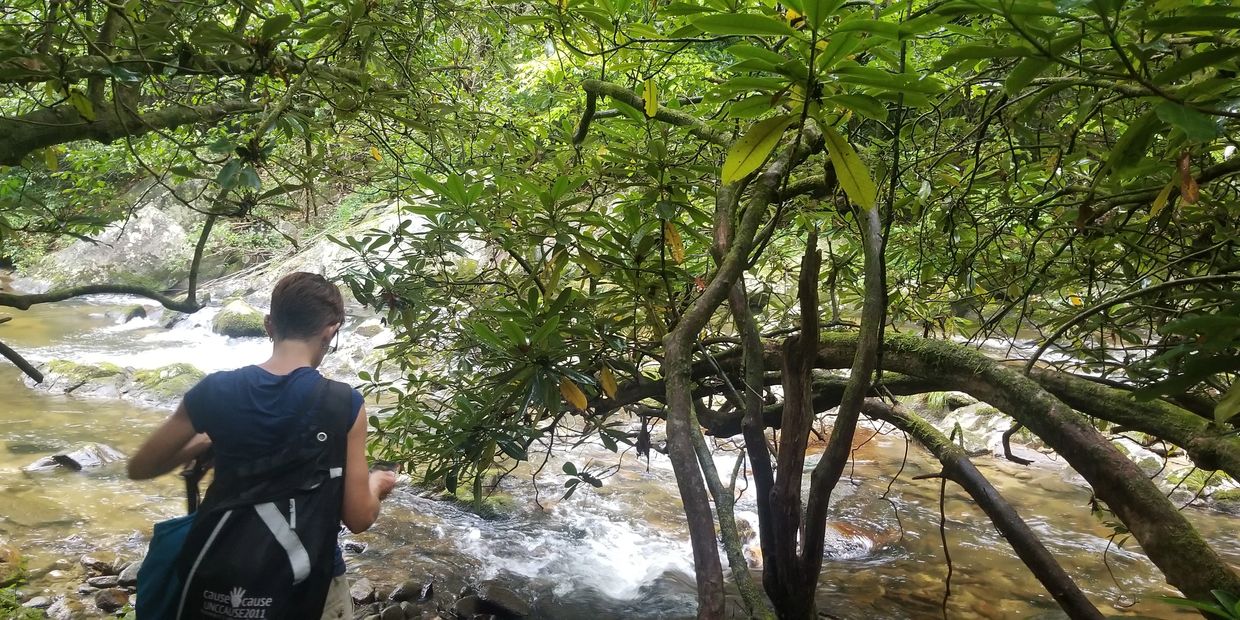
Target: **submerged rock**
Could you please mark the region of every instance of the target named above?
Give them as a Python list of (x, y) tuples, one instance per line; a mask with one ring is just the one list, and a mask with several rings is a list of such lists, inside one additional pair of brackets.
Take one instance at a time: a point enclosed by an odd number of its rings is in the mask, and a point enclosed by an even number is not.
[(525, 618), (531, 615), (532, 609), (529, 603), (515, 592), (495, 582), (488, 581), (479, 584), (476, 597), (480, 602), (480, 613), (487, 613), (495, 615), (500, 618), (509, 619)]
[(215, 317), (212, 328), (215, 333), (230, 337), (263, 337), (267, 335), (264, 325), (264, 313), (241, 300), (234, 300), (223, 307)]
[(23, 471), (29, 472), (46, 471), (62, 467), (74, 471), (79, 471), (83, 469), (100, 467), (106, 464), (126, 459), (125, 455), (119, 451), (104, 444), (96, 443), (88, 443), (70, 452), (52, 455), (38, 460), (23, 468)]

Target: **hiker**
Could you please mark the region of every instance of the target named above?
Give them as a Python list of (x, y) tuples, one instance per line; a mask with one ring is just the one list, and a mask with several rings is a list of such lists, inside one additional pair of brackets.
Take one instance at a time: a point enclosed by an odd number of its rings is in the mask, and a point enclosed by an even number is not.
[[(197, 514), (191, 516), (184, 551), (177, 556), (177, 581), (163, 589), (179, 589), (175, 617), (353, 618), (352, 602), (337, 538), (341, 521), (355, 534), (367, 530), (377, 518), (381, 501), (392, 491), (396, 479), (393, 471), (368, 471), (365, 443), (367, 419), (361, 394), (346, 385), (324, 379), (317, 370), (344, 320), (343, 300), (337, 287), (318, 274), (300, 272), (287, 275), (275, 285), (265, 327), (274, 344), (270, 359), (260, 364), (211, 374), (187, 392), (175, 413), (149, 437), (128, 463), (128, 475), (135, 480), (154, 478), (211, 451), (216, 475)], [(143, 611), (143, 591), (139, 575), (139, 614)], [(321, 614), (306, 611), (321, 606)]]

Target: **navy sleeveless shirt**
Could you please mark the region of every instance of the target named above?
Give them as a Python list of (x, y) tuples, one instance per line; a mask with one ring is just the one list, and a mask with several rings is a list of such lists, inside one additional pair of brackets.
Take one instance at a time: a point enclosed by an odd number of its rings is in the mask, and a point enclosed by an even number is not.
[[(184, 403), (194, 429), (211, 437), (217, 462), (239, 463), (269, 454), (295, 433), (313, 405), (310, 401), (322, 375), (315, 368), (301, 367), (286, 375), (273, 374), (257, 366), (252, 365), (234, 370), (211, 373), (186, 393)], [(353, 389), (351, 428), (363, 404), (363, 396)], [(339, 576), (346, 572), (342, 556), (338, 546), (332, 574)]]

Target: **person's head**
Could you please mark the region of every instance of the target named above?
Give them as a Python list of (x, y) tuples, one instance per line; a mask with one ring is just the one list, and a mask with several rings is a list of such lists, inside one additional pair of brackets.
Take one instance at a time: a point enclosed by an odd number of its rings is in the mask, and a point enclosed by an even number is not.
[[(303, 341), (313, 345), (324, 353), (344, 320), (343, 298), (338, 288), (321, 275), (304, 272), (296, 272), (285, 276), (277, 283), (272, 293), (270, 314), (265, 319), (266, 330), (276, 343), (288, 340)], [(321, 354), (315, 358), (315, 367), (323, 359)]]

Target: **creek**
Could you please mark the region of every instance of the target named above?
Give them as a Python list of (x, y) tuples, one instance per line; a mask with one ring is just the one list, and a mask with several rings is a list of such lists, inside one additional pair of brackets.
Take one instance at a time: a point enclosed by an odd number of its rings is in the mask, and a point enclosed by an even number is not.
[[(672, 471), (666, 459), (655, 453), (648, 461), (629, 454), (601, 489), (586, 488), (563, 500), (562, 462), (615, 464), (617, 456), (598, 446), (553, 453), (538, 483), (536, 500), (528, 469), (520, 469), (499, 485), (512, 499), (503, 516), (486, 520), (450, 502), (425, 497), (403, 484), (385, 506), (380, 520), (371, 531), (351, 538), (366, 550), (346, 553), (351, 572), (388, 588), (409, 579), (433, 579), (442, 598), (474, 580), (496, 578), (531, 599), (539, 619), (690, 618), (694, 608), (691, 554)], [(129, 454), (168, 412), (120, 400), (55, 395), (23, 385), (15, 367), (0, 363), (0, 535), (21, 551), (39, 577), (23, 588), (29, 592), (68, 593), (81, 581), (80, 568), (64, 566), (82, 554), (141, 557), (152, 522), (183, 512), (183, 488), (175, 476), (142, 483), (126, 480), (122, 462), (82, 471), (24, 472), (20, 469), (38, 458), (88, 442), (101, 442)], [(943, 617), (945, 565), (939, 526), (939, 481), (912, 479), (938, 470), (929, 455), (894, 432), (864, 430), (854, 460), (833, 502), (832, 529), (819, 592), (820, 610), (832, 617), (878, 619)], [(1088, 511), (1089, 490), (1081, 479), (1051, 456), (1025, 467), (984, 456), (976, 464), (1024, 517), (1066, 569), (1105, 613), (1123, 617), (1188, 617), (1156, 599), (1174, 593), (1131, 540), (1121, 549), (1109, 543), (1110, 531)], [(0, 327), (0, 339), (38, 363), (56, 358), (147, 368), (188, 361), (206, 372), (264, 360), (268, 345), (263, 339), (230, 339), (210, 333), (206, 318), (195, 318), (166, 330), (147, 318), (120, 325), (116, 316), (134, 301), (103, 297), (37, 306)], [(957, 487), (947, 486), (945, 531), (954, 569), (946, 612), (948, 618), (1056, 618), (1063, 614), (977, 507)], [(1189, 507), (1190, 518), (1226, 559), (1240, 564), (1236, 517)], [(716, 454), (721, 471), (731, 472), (735, 454), (722, 449)], [(753, 520), (751, 490), (738, 501), (740, 516)], [(59, 560), (62, 570), (44, 572)]]

